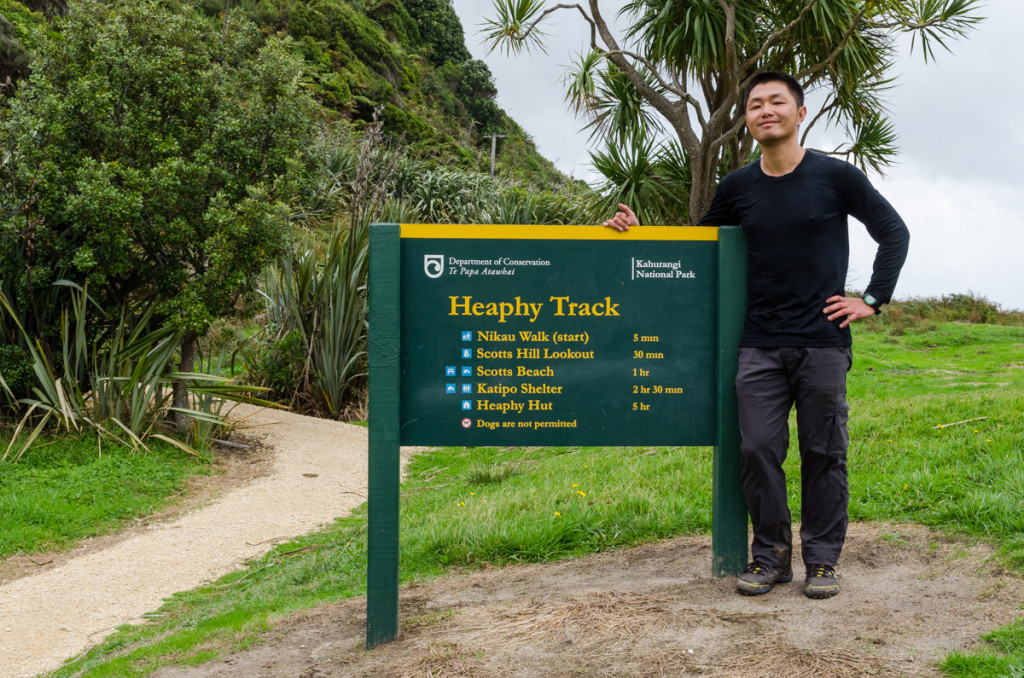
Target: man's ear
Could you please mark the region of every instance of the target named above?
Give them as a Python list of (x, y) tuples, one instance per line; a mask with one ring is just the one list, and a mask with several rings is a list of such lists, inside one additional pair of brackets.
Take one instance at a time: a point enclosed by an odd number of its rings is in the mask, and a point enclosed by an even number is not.
[(798, 110), (798, 124), (803, 122), (807, 114), (807, 110), (806, 106), (801, 106)]

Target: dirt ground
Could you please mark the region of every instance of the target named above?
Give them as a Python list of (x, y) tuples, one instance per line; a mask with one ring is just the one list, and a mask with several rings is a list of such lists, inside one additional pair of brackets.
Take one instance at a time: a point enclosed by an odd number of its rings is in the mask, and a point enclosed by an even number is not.
[(365, 598), (328, 605), (278, 620), (260, 645), (195, 668), (166, 668), (154, 674), (160, 678), (189, 678), (451, 676), (525, 677), (544, 676), (714, 676), (743, 678), (889, 676), (939, 676), (937, 665), (950, 651), (976, 648), (979, 636), (1021, 616), (1024, 581), (994, 566), (987, 548), (946, 541), (918, 525), (852, 525), (840, 569), (841, 595), (829, 600), (809, 600), (801, 592), (799, 578), (755, 599), (736, 595), (733, 581), (710, 576), (711, 538), (679, 538), (635, 548), (556, 563), (494, 569), (401, 588), (399, 638), (393, 643), (365, 651)]
[[(401, 588), (400, 635), (396, 642), (365, 650), (365, 598), (343, 601), (275, 620), (259, 642), (240, 652), (221, 647), (222, 658), (197, 667), (164, 667), (157, 678), (293, 678), (362, 677), (709, 676), (758, 677), (938, 676), (937, 663), (954, 650), (971, 651), (983, 634), (1023, 616), (1024, 578), (1001, 569), (986, 546), (951, 541), (916, 525), (854, 524), (838, 571), (843, 592), (832, 600), (809, 600), (799, 591), (802, 575), (762, 597), (738, 596), (732, 580), (711, 577), (711, 538), (685, 537), (559, 563), (487, 569)], [(262, 447), (225, 455), (225, 474), (197, 481), (175, 508), (112, 537), (90, 540), (70, 553), (21, 556), (0, 564), (0, 678), (36, 675), (103, 638), (118, 622), (141, 618), (163, 598), (231, 570), (280, 539), (296, 535), (344, 513), (365, 498), (366, 430), (285, 413), (269, 413), (259, 426)], [(161, 585), (154, 592), (135, 591), (122, 574), (142, 568)]]

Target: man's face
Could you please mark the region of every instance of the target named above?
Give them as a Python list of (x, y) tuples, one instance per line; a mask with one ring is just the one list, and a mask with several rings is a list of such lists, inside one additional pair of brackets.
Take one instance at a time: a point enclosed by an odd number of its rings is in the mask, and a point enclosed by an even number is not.
[(806, 107), (797, 105), (795, 97), (786, 84), (780, 81), (769, 81), (755, 86), (748, 97), (746, 112), (746, 124), (753, 138), (762, 145), (782, 142), (795, 138), (798, 126), (806, 117)]

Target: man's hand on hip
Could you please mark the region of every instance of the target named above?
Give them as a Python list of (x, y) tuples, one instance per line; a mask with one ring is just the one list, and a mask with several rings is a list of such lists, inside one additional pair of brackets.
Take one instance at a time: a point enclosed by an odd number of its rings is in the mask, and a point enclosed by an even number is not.
[(824, 312), (830, 322), (840, 318), (845, 318), (840, 324), (841, 329), (847, 327), (854, 321), (875, 315), (876, 311), (859, 297), (848, 297), (836, 295), (827, 299), (829, 305), (825, 307)]

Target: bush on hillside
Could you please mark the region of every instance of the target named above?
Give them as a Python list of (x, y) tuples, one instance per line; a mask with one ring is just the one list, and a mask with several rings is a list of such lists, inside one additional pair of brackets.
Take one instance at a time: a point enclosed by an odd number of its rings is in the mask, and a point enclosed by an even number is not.
[(1003, 310), (999, 305), (980, 295), (969, 291), (965, 293), (950, 294), (937, 297), (920, 297), (903, 300), (896, 300), (884, 307), (879, 317), (864, 325), (865, 328), (883, 331), (903, 332), (913, 327), (926, 325), (930, 323), (952, 322), (976, 324), (1015, 325), (1024, 325), (1024, 312)]

